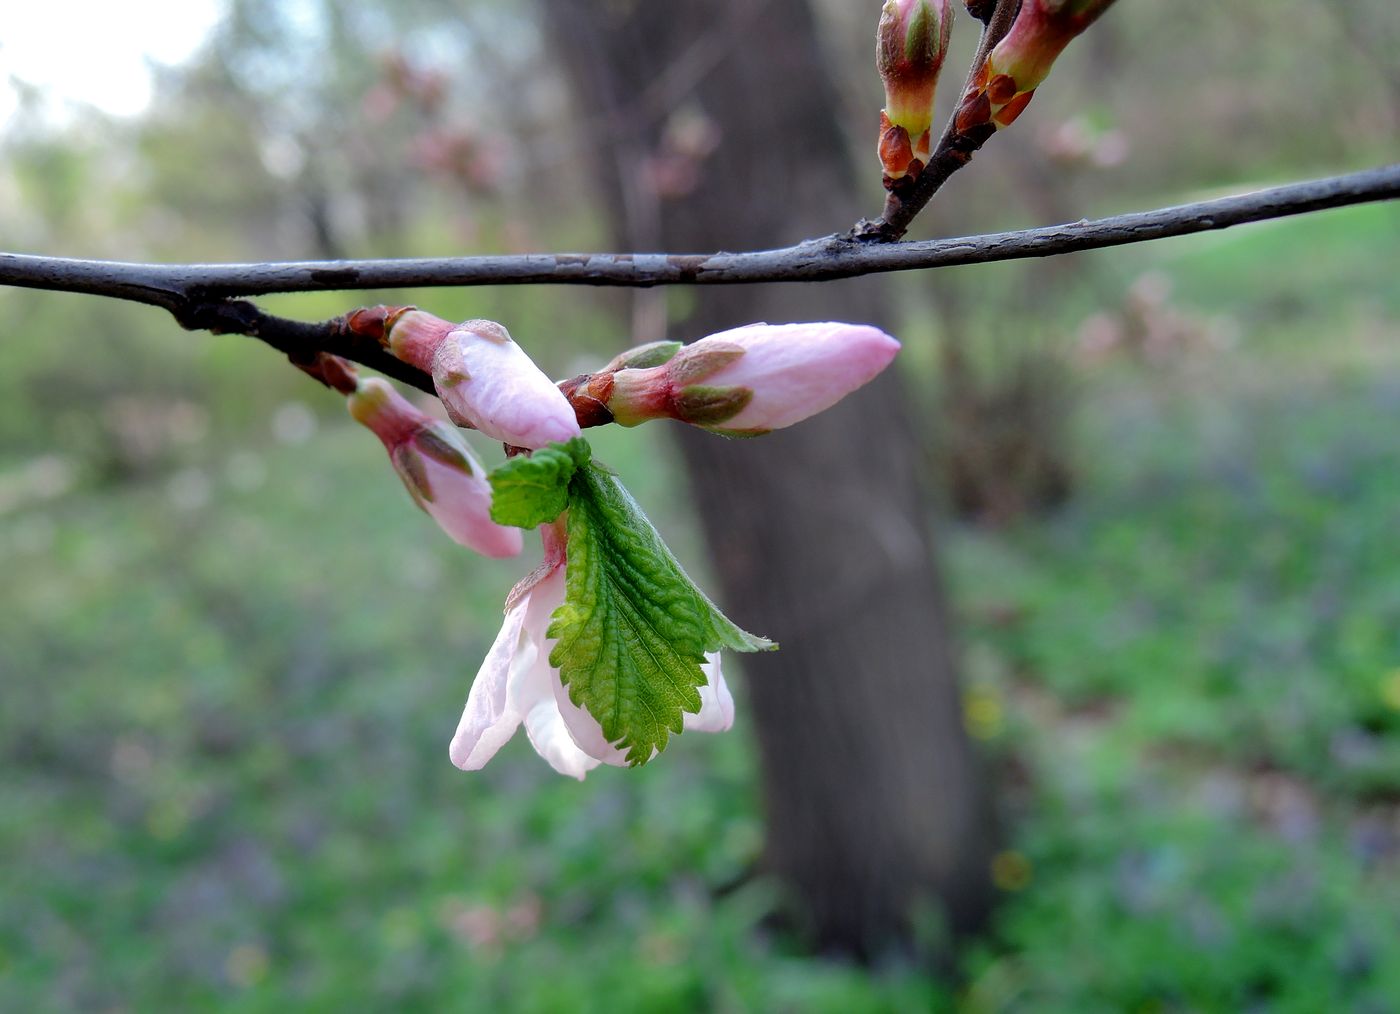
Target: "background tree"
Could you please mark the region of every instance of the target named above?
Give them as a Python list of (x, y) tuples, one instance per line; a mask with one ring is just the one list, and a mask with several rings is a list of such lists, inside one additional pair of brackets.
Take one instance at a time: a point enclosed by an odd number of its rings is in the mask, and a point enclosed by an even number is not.
[[(724, 443), (677, 434), (726, 600), (742, 622), (766, 628), (785, 647), (774, 656), (751, 662), (748, 691), (757, 722), (767, 819), (765, 863), (786, 885), (819, 945), (870, 953), (908, 934), (917, 914), (965, 931), (983, 922), (991, 896), (992, 807), (963, 730), (947, 605), (934, 561), (915, 422), (896, 376), (889, 376), (822, 417), (763, 441)], [(595, 124), (590, 160), (607, 200), (613, 245), (626, 249), (697, 250), (749, 249), (795, 242), (860, 216), (853, 175), (836, 116), (839, 103), (810, 9), (800, 0), (755, 5), (744, 0), (715, 0), (675, 7), (564, 1), (546, 4), (546, 18), (575, 86), (580, 121)], [(699, 335), (751, 320), (854, 319), (890, 323), (889, 295), (878, 281), (860, 280), (807, 289), (766, 285), (706, 292), (641, 319), (659, 331), (634, 333), (633, 340)], [(638, 100), (669, 84), (687, 97), (652, 111)], [(710, 136), (701, 150), (674, 151), (687, 122)], [(667, 159), (689, 177), (672, 183), (663, 175)]]

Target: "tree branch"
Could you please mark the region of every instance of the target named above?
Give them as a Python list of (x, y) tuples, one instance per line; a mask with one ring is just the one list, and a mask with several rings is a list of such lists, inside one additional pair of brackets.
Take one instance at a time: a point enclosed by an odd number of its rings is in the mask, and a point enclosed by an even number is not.
[(431, 395), (436, 393), (431, 378), (424, 372), (394, 357), (373, 337), (357, 333), (348, 327), (345, 315), (322, 322), (304, 322), (267, 314), (255, 305), (243, 300), (218, 300), (205, 302), (191, 301), (168, 308), (186, 330), (206, 330), (216, 334), (234, 333), (254, 337), (285, 354), (291, 362), (328, 386), (335, 386), (316, 367), (318, 356), (325, 353), (356, 362)]
[(1160, 210), (1028, 230), (921, 242), (873, 243), (838, 234), (768, 251), (682, 255), (654, 254), (552, 254), (432, 259), (201, 265), (167, 265), (71, 259), (0, 253), (0, 285), (91, 294), (152, 305), (169, 311), (185, 329), (249, 335), (269, 344), (323, 383), (330, 383), (316, 365), (322, 352), (354, 361), (432, 395), (431, 377), (390, 355), (373, 336), (349, 327), (345, 316), (314, 324), (270, 315), (238, 296), (291, 292), (416, 287), (542, 284), (634, 287), (824, 281), (860, 275), (1050, 256), (1215, 230), (1251, 222), (1400, 197), (1400, 164)]
[(163, 265), (0, 254), (0, 285), (85, 293), (146, 303), (168, 309), (187, 327), (241, 332), (244, 313), (254, 312), (250, 326), (266, 328), (276, 319), (255, 310), (224, 311), (224, 304), (235, 297), (305, 291), (343, 291), (388, 288), (543, 284), (629, 287), (824, 281), (874, 273), (925, 269), (1057, 255), (1185, 235), (1259, 221), (1400, 197), (1400, 163), (1374, 169), (1158, 210), (1019, 231), (915, 242), (863, 243), (844, 233), (811, 240), (790, 247), (752, 252), (695, 254), (535, 254), (452, 258), (194, 265)]

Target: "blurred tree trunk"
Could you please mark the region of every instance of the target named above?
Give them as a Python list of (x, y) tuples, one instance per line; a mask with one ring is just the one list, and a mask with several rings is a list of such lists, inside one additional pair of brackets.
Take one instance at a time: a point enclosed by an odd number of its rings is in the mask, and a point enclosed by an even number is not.
[[(868, 955), (910, 942), (912, 924), (933, 915), (958, 932), (979, 926), (990, 904), (991, 806), (961, 721), (946, 605), (929, 543), (928, 506), (918, 486), (923, 457), (894, 371), (842, 405), (794, 428), (750, 441), (726, 441), (699, 431), (678, 432), (727, 606), (737, 622), (782, 641), (780, 653), (746, 658), (748, 696), (757, 726), (767, 818), (766, 865), (784, 883), (816, 945)], [(803, 0), (695, 0), (682, 4), (605, 0), (542, 0), (554, 40), (579, 95), (579, 117), (591, 127), (592, 166), (608, 200), (619, 248), (697, 251), (775, 245), (844, 228), (858, 217), (851, 170), (834, 117), (836, 104), (811, 13)], [(761, 286), (674, 293), (672, 336), (689, 338), (755, 320), (847, 319), (892, 324), (878, 282), (857, 280), (813, 286)], [(664, 312), (648, 330), (637, 338), (661, 338)], [(692, 152), (659, 168), (648, 157)], [(697, 173), (686, 188), (686, 158)]]

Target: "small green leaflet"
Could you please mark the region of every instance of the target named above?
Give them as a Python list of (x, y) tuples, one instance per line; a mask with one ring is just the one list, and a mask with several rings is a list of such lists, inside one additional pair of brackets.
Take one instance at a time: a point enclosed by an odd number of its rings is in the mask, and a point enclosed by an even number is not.
[(598, 720), (608, 741), (625, 750), (630, 764), (642, 764), (667, 745), (669, 733), (681, 733), (684, 713), (698, 713), (702, 704), (697, 688), (708, 682), (701, 668), (706, 652), (727, 648), (747, 652), (777, 648), (772, 642), (744, 631), (728, 620), (691, 581), (617, 477), (592, 464), (580, 463), (569, 485), (568, 541), (565, 603), (556, 610), (546, 636), (558, 639), (548, 659), (559, 671), (573, 701)]
[(591, 448), (585, 439), (575, 438), (566, 443), (556, 443), (525, 456), (514, 457), (493, 469), (489, 477), (492, 490), (491, 518), (499, 524), (530, 529), (552, 521), (569, 505), (569, 483), (576, 471), (591, 461)]

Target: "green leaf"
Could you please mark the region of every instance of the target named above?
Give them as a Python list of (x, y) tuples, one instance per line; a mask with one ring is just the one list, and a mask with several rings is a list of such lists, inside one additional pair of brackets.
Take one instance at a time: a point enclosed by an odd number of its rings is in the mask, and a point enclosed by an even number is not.
[(583, 438), (575, 438), (566, 443), (554, 443), (527, 456), (514, 457), (493, 469), (489, 476), (492, 492), (491, 518), (499, 524), (530, 528), (552, 521), (569, 505), (569, 483), (577, 470), (591, 461), (591, 449)]
[(725, 647), (744, 652), (776, 648), (772, 642), (744, 631), (729, 621), (691, 581), (620, 481), (610, 473), (590, 464), (577, 469), (570, 485), (565, 603), (555, 611), (547, 636), (558, 640), (548, 659), (559, 671), (572, 700), (598, 720), (608, 741), (626, 751), (629, 764), (641, 764), (667, 745), (669, 733), (681, 733), (684, 712), (698, 713), (702, 704), (697, 689), (708, 681), (701, 667), (706, 653)]

